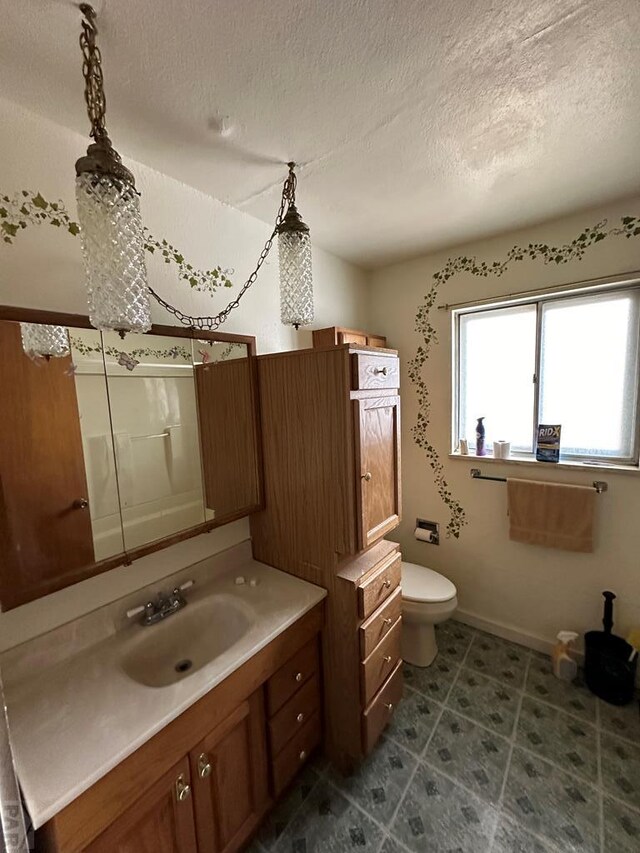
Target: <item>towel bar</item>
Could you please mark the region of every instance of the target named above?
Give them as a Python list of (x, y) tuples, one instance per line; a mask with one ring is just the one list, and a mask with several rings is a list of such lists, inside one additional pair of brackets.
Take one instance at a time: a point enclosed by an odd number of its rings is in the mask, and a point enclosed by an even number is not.
[[(470, 471), (471, 478), (476, 479), (487, 480), (499, 482), (506, 482), (507, 478), (502, 477), (484, 476), (481, 473), (480, 469), (476, 468), (472, 468)], [(604, 481), (593, 481), (592, 485), (598, 494), (605, 493), (608, 489), (608, 483)]]

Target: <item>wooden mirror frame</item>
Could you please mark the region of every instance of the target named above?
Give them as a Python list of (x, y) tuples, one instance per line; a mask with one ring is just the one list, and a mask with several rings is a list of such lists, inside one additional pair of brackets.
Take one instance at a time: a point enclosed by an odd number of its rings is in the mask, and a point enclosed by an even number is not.
[[(257, 458), (260, 501), (254, 508), (246, 509), (228, 515), (221, 519), (207, 521), (147, 544), (129, 550), (125, 549), (116, 555), (72, 571), (43, 583), (41, 587), (27, 591), (17, 589), (15, 595), (8, 599), (3, 596), (0, 609), (4, 612), (57, 591), (94, 576), (120, 566), (128, 566), (138, 559), (246, 516), (261, 509), (264, 504), (262, 469), (262, 455), (256, 363), (256, 336), (201, 331), (190, 328), (153, 324), (151, 330), (145, 334), (200, 340), (208, 340), (225, 343), (240, 343), (246, 345), (251, 362), (252, 394), (256, 418)], [(85, 315), (73, 314), (0, 305), (0, 321), (56, 325), (74, 328), (95, 330)], [(7, 553), (10, 547), (10, 532), (5, 528), (4, 519), (0, 517), (0, 553)]]

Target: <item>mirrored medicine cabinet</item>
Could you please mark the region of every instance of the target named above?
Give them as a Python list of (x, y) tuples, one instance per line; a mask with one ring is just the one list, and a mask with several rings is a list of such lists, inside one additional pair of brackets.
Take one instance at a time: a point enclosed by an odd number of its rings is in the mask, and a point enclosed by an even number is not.
[[(261, 462), (254, 363), (256, 338), (156, 326), (148, 334), (98, 332), (82, 317), (0, 307), (0, 606), (7, 610), (154, 551), (254, 512), (261, 507)], [(55, 355), (43, 355), (25, 332), (25, 323), (58, 329), (62, 342)]]

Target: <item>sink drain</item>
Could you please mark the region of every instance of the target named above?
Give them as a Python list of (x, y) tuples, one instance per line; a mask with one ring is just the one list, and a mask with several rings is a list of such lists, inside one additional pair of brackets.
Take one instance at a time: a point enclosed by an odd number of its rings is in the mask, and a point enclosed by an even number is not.
[(189, 671), (194, 663), (189, 659), (185, 659), (178, 662), (175, 666), (175, 671), (179, 673), (183, 673)]

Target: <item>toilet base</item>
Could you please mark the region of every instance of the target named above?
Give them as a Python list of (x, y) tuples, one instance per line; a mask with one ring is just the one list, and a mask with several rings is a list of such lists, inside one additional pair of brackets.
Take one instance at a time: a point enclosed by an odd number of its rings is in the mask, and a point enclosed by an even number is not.
[(431, 665), (437, 654), (438, 650), (435, 633), (435, 625), (427, 623), (413, 623), (403, 619), (401, 639), (401, 656), (406, 663), (420, 667), (427, 667)]

